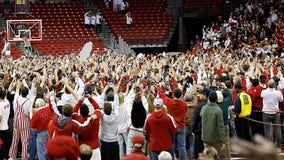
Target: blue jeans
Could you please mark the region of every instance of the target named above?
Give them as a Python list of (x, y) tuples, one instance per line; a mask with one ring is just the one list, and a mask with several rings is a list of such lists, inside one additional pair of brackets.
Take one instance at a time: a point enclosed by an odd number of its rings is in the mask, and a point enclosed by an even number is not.
[(186, 133), (186, 145), (187, 143), (188, 147), (185, 148), (188, 149), (189, 149), (189, 153), (190, 159), (194, 159), (194, 138), (192, 134), (192, 125), (187, 125), (185, 129)]
[[(136, 130), (130, 129), (128, 134), (126, 148), (127, 146), (126, 153), (128, 155), (130, 155), (132, 152), (132, 140), (135, 135), (140, 135), (144, 137), (144, 133), (140, 131)], [(142, 150), (145, 154), (145, 144), (142, 149)], [(146, 140), (145, 143), (146, 145)]]
[(175, 157), (176, 143), (178, 148), (179, 154), (179, 159), (182, 160), (186, 160), (187, 158), (186, 147), (185, 132), (185, 128), (178, 128), (178, 129), (177, 133), (173, 136), (173, 143), (174, 155), (174, 159), (177, 159), (175, 158), (176, 156)]
[(46, 157), (46, 146), (45, 148), (46, 142), (47, 142), (49, 138), (48, 132), (49, 131), (45, 130), (40, 132), (37, 134), (37, 151), (38, 159), (40, 160), (44, 160), (48, 159)]
[[(281, 148), (282, 135), (281, 134), (281, 127), (279, 126), (273, 126), (273, 135), (271, 135), (271, 125), (264, 125), (264, 130), (265, 138), (266, 138), (271, 141), (273, 142), (273, 137), (275, 137), (274, 140), (276, 142), (276, 146), (279, 148)], [(280, 124), (280, 113), (273, 114), (269, 114), (263, 113), (263, 122), (268, 123), (276, 124)]]
[(37, 147), (36, 142), (37, 136), (37, 132), (36, 130), (32, 130), (30, 133), (29, 146), (29, 156), (30, 160), (35, 160), (35, 159), (37, 152)]
[(118, 140), (119, 148), (120, 158), (122, 158), (126, 153), (126, 149), (127, 137), (126, 133), (122, 133), (118, 134)]
[[(152, 160), (158, 160), (158, 158), (159, 154), (163, 151), (151, 151), (152, 155)], [(168, 150), (165, 151), (169, 152), (172, 156), (173, 158), (174, 154), (174, 153), (172, 149)]]
[(236, 137), (237, 135), (235, 127), (234, 115), (232, 113), (228, 115), (230, 116), (229, 120), (229, 125), (230, 129), (231, 137)]

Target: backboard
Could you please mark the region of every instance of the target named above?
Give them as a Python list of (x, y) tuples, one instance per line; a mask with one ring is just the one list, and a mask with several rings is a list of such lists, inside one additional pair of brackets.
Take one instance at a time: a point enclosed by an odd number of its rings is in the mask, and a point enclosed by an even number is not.
[(7, 20), (6, 28), (7, 28), (6, 36), (6, 40), (9, 42), (22, 42), (28, 39), (30, 41), (41, 41), (42, 39), (42, 20), (38, 19), (31, 19), (27, 20)]

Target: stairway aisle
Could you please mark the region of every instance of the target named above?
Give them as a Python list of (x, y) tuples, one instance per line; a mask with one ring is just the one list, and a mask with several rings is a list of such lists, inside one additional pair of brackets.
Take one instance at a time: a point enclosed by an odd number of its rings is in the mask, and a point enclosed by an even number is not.
[[(103, 18), (101, 26), (101, 33), (97, 33), (99, 36), (100, 41), (105, 45), (107, 49), (110, 49), (114, 47), (113, 42), (113, 34), (112, 34), (110, 29), (104, 18), (105, 17), (101, 17)], [(93, 4), (88, 6), (89, 5), (84, 5), (85, 10), (88, 11), (92, 11), (95, 15), (99, 10), (98, 6), (96, 2), (96, 0)]]

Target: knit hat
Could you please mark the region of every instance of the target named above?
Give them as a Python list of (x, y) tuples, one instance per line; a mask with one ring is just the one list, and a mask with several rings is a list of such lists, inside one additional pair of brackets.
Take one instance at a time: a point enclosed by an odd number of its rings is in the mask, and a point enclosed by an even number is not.
[(223, 102), (223, 95), (221, 91), (217, 90), (216, 92), (217, 96), (217, 103), (219, 103)]
[(79, 147), (76, 141), (76, 140), (69, 136), (56, 136), (56, 137), (48, 141), (46, 145), (47, 155), (47, 159), (52, 160), (64, 158), (66, 160), (73, 160), (78, 159), (79, 155), (80, 157), (80, 152)]
[(163, 101), (160, 97), (156, 97), (154, 100), (154, 106), (157, 107), (162, 107), (163, 105)]
[(143, 147), (144, 146), (144, 142), (145, 140), (143, 136), (139, 135), (135, 135), (132, 140), (132, 143), (134, 147), (139, 148)]

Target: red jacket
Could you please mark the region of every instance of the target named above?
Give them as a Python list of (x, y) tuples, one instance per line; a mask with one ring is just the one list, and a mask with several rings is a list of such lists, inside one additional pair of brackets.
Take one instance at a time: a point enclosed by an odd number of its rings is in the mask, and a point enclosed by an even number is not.
[(162, 89), (158, 84), (156, 88), (158, 92), (158, 94), (163, 100), (163, 104), (167, 106), (167, 112), (173, 116), (178, 128), (183, 128), (185, 127), (185, 123), (184, 118), (187, 111), (187, 105), (185, 101), (181, 99), (179, 100), (169, 98)]
[(258, 108), (262, 108), (263, 106), (263, 98), (259, 95), (261, 95), (262, 90), (266, 89), (261, 86), (255, 86), (257, 87), (253, 87), (246, 92), (251, 96), (252, 100), (252, 106)]
[[(83, 102), (82, 100), (79, 100), (76, 105), (75, 105), (73, 109), (73, 113), (72, 118), (80, 122), (80, 123), (84, 123), (88, 117), (84, 117), (78, 114), (79, 109), (81, 105)], [(92, 105), (95, 111), (96, 110), (98, 110), (96, 109), (100, 110), (100, 108), (96, 101), (92, 98), (88, 98), (89, 101)]]
[(47, 130), (48, 128), (48, 124), (49, 122), (52, 118), (53, 113), (51, 108), (50, 107), (50, 106), (42, 108), (41, 108), (34, 113), (32, 117), (30, 126), (31, 128), (35, 128), (36, 129), (38, 133), (44, 130)]
[[(98, 135), (99, 129), (99, 125), (101, 114), (100, 108), (99, 106), (93, 98), (90, 98), (88, 99), (94, 108), (95, 112), (93, 114), (97, 116), (98, 117), (94, 120), (90, 121), (91, 122), (87, 125), (93, 126), (89, 128), (88, 132), (85, 132), (81, 134), (79, 134), (79, 145), (83, 144), (87, 144), (93, 148), (94, 149), (98, 148), (99, 146), (99, 140)], [(78, 111), (80, 107), (83, 102), (82, 100), (79, 100), (77, 104), (75, 106), (73, 110), (73, 118), (81, 123), (84, 123), (87, 119), (89, 117), (85, 117), (78, 115)]]
[(245, 93), (247, 90), (246, 84), (246, 80), (245, 76), (241, 76), (241, 81), (242, 79), (241, 86), (242, 84), (242, 89)]
[(48, 132), (50, 140), (52, 137), (53, 139), (53, 137), (55, 133), (54, 134), (54, 129), (53, 120), (50, 120), (48, 124)]
[(146, 156), (145, 156), (144, 152), (140, 151), (134, 151), (129, 155), (127, 155), (120, 159), (123, 160), (151, 160)]
[(156, 112), (155, 111), (151, 113), (146, 120), (144, 129), (146, 138), (147, 137), (149, 137), (150, 142), (150, 146), (151, 150), (156, 151), (161, 151), (168, 150), (172, 148), (172, 141), (171, 136), (177, 132), (177, 128), (173, 119), (171, 116), (162, 111)]

